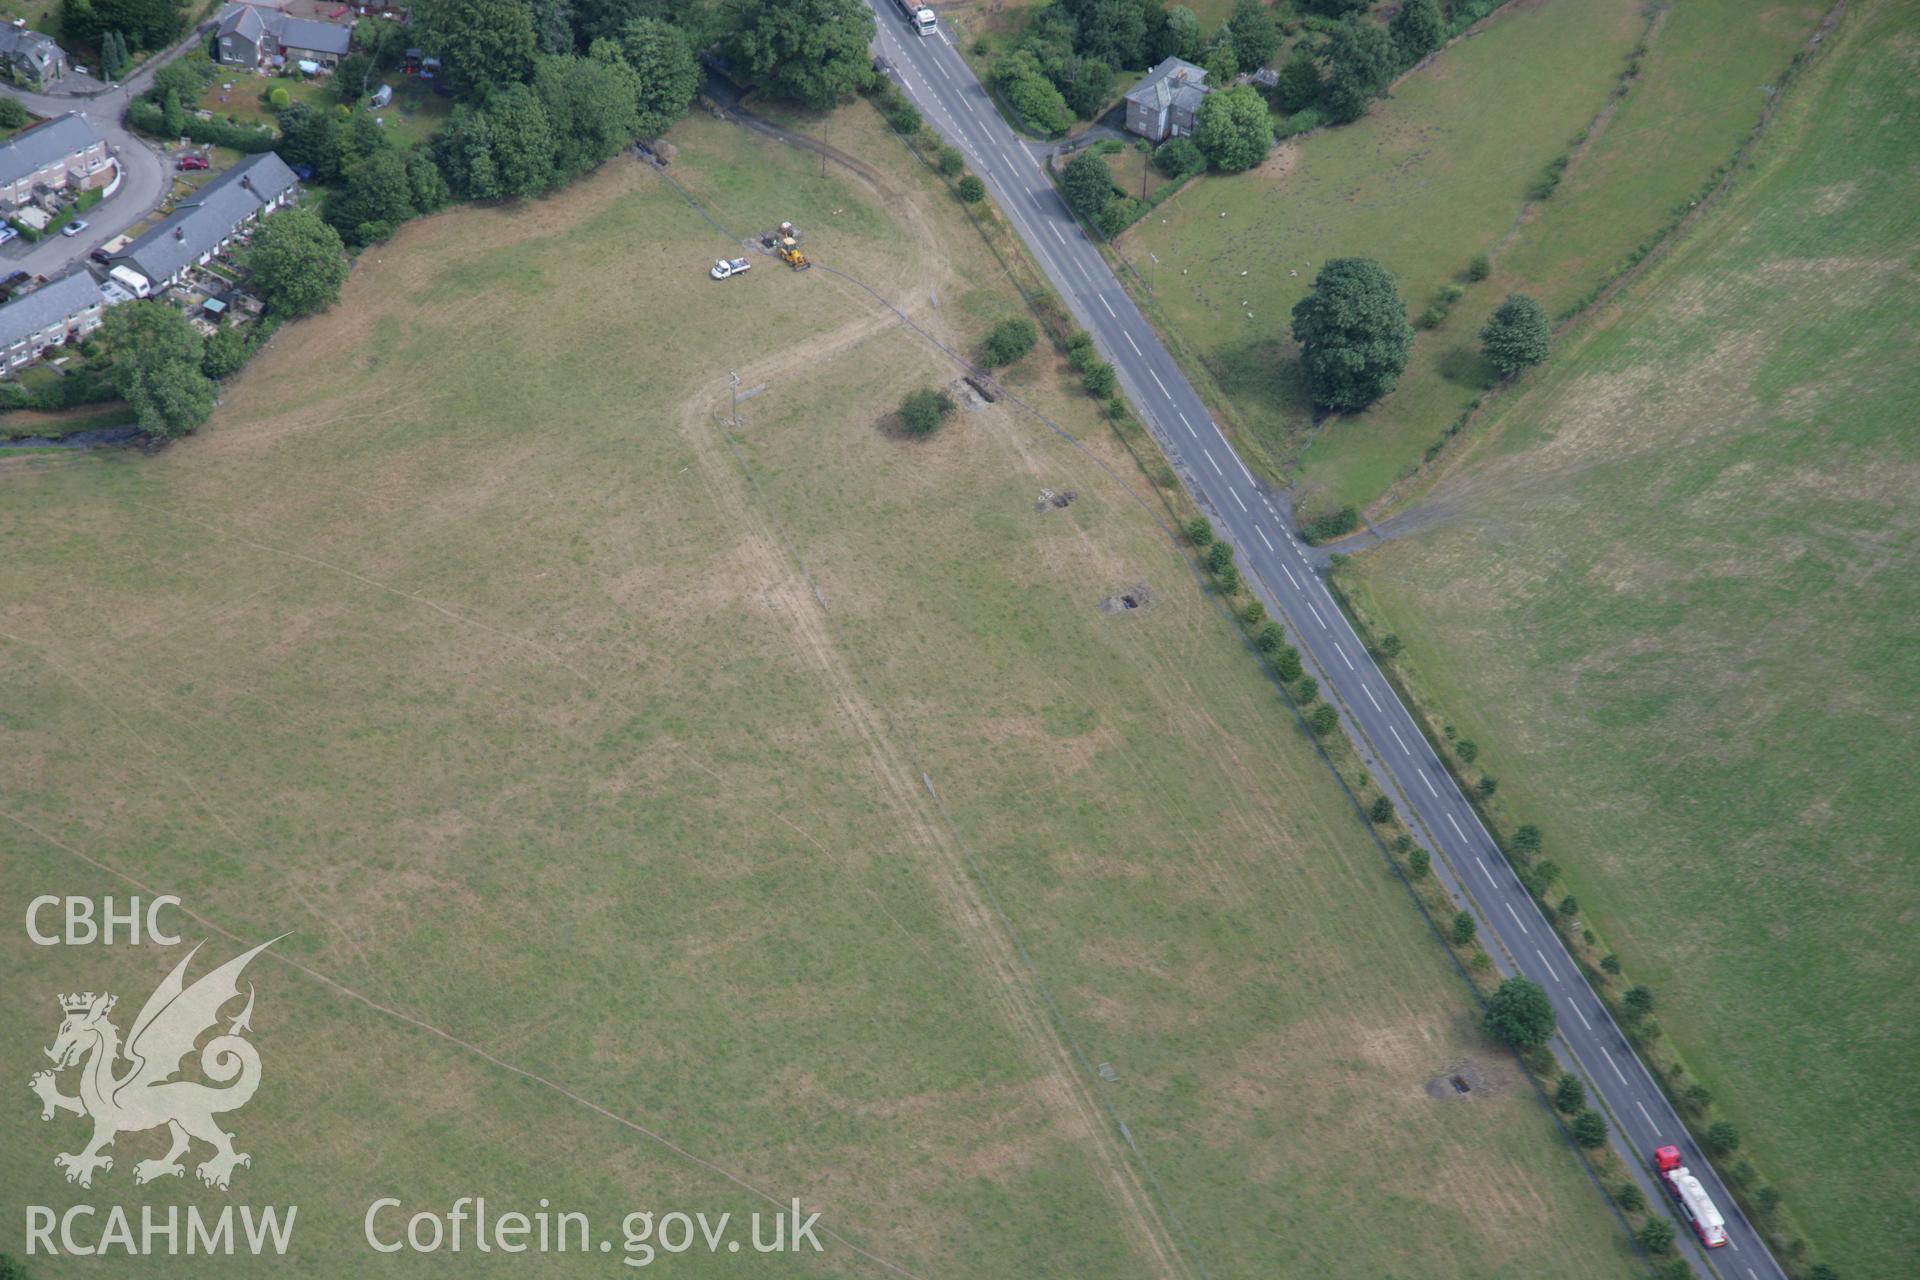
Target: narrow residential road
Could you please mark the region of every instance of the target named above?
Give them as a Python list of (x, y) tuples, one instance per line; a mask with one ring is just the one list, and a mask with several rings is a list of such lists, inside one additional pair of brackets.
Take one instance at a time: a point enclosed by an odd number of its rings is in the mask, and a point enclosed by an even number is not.
[(0, 247), (0, 274), (21, 270), (50, 278), (63, 272), (70, 263), (84, 261), (88, 253), (143, 220), (160, 205), (173, 186), (169, 161), (153, 144), (138, 137), (124, 124), (128, 103), (147, 88), (155, 71), (204, 40), (204, 29), (196, 29), (161, 56), (152, 59), (127, 81), (91, 96), (31, 92), (9, 87), (3, 91), (18, 99), (35, 116), (50, 118), (74, 111), (84, 117), (107, 143), (123, 172), (120, 189), (85, 215), (89, 229), (73, 238), (52, 234), (21, 252), (18, 243)]
[[(876, 49), (931, 126), (964, 153), (1060, 294), (1118, 373), (1124, 391), (1218, 531), (1233, 544), (1245, 575), (1273, 614), (1284, 621), (1353, 735), (1370, 770), (1441, 857), (1434, 868), (1451, 893), (1473, 912), (1503, 974), (1520, 973), (1543, 986), (1553, 1000), (1562, 1034), (1555, 1051), (1579, 1070), (1609, 1114), (1612, 1139), (1649, 1198), (1676, 1218), (1679, 1247), (1702, 1276), (1717, 1273), (1731, 1280), (1785, 1280), (1785, 1276), (1579, 969), (1347, 622), (1297, 537), (1288, 513), (1239, 459), (1171, 355), (1062, 202), (1034, 145), (1023, 141), (1007, 124), (942, 28), (930, 37), (916, 37), (889, 0), (868, 0), (878, 18)], [(1727, 1221), (1730, 1243), (1708, 1256), (1649, 1169), (1656, 1146), (1677, 1145)]]

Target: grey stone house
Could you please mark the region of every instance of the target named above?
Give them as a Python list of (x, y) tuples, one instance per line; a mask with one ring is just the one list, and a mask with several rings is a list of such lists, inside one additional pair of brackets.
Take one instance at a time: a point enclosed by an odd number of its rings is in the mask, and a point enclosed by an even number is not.
[(0, 28), (0, 64), (14, 83), (29, 86), (41, 86), (49, 84), (65, 75), (68, 69), (68, 61), (65, 53), (52, 38), (34, 31), (9, 26)]
[(1125, 121), (1127, 130), (1157, 143), (1170, 137), (1191, 135), (1197, 112), (1208, 91), (1204, 69), (1177, 57), (1169, 57), (1154, 68), (1127, 93)]
[(112, 176), (106, 144), (83, 117), (69, 113), (18, 134), (0, 146), (0, 211), (16, 209), (32, 200), (37, 189), (59, 190), (71, 187), (82, 190), (105, 185)]
[(281, 10), (256, 5), (235, 3), (222, 10), (216, 30), (215, 53), (220, 64), (256, 69), (292, 62), (308, 61), (331, 70), (350, 48), (351, 28), (345, 25), (291, 17)]
[(112, 257), (111, 265), (129, 267), (147, 280), (154, 294), (178, 282), (192, 266), (205, 264), (251, 224), (291, 202), (297, 186), (296, 176), (275, 152), (249, 156), (181, 203), (170, 215)]
[(78, 268), (0, 307), (0, 352), (4, 352), (4, 372), (10, 374), (39, 358), (48, 349), (89, 333), (99, 326), (107, 302), (91, 272)]

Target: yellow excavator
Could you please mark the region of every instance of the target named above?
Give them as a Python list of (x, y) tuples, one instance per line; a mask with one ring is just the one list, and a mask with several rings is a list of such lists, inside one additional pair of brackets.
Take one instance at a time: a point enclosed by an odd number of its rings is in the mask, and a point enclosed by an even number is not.
[(784, 221), (780, 224), (777, 243), (773, 247), (776, 254), (794, 270), (804, 270), (810, 267), (811, 263), (799, 246), (799, 229), (789, 221)]

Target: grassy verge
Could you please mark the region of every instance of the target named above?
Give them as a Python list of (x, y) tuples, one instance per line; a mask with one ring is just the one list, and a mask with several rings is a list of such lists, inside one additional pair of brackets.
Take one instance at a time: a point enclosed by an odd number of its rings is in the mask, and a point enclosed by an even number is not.
[(1824, 1257), (1848, 1274), (1888, 1274), (1915, 1241), (1889, 1194), (1920, 1166), (1912, 1135), (1887, 1118), (1902, 1107), (1914, 1012), (1911, 986), (1895, 975), (1911, 952), (1896, 906), (1913, 894), (1911, 771), (1912, 672), (1894, 656), (1916, 604), (1907, 574), (1916, 541), (1904, 494), (1915, 468), (1905, 424), (1914, 368), (1889, 345), (1912, 326), (1912, 264), (1920, 229), (1896, 179), (1913, 157), (1896, 33), (1915, 16), (1912, 4), (1856, 5), (1784, 104), (1729, 196), (1503, 408), (1433, 497), (1450, 524), (1358, 555), (1341, 574), (1361, 618), (1406, 639), (1399, 672), (1439, 720), (1481, 744), (1475, 767), (1499, 778), (1500, 825), (1539, 824), (1578, 907), (1584, 962), (1616, 952), (1630, 978), (1605, 980), (1610, 995), (1636, 983), (1655, 991), (1662, 1034), (1649, 1050), (1684, 1102), (1697, 1084), (1745, 1139), (1729, 1170), (1748, 1205), (1797, 1268)]

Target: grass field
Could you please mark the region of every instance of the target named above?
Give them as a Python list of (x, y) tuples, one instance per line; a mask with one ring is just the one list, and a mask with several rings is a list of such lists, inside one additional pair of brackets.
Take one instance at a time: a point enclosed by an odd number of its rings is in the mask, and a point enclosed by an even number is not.
[[(738, 232), (794, 218), (822, 269), (710, 283), (703, 268), (730, 245), (648, 170), (626, 161), (551, 201), (423, 219), (364, 258), (335, 310), (282, 331), (199, 435), (156, 456), (1, 461), (0, 878), (14, 920), (27, 893), (126, 894), (128, 877), (183, 896), (219, 953), (292, 929), (255, 970), (264, 1088), (231, 1122), (254, 1157), (233, 1198), (301, 1206), (290, 1273), (332, 1276), (361, 1270), (360, 1215), (381, 1194), (442, 1211), (460, 1194), (580, 1209), (604, 1226), (632, 1208), (743, 1212), (798, 1195), (840, 1236), (777, 1274), (884, 1274), (845, 1240), (918, 1276), (1252, 1275), (1588, 1277), (1635, 1274), (1625, 1241), (1534, 1097), (1476, 1031), (1468, 994), (1329, 778), (1160, 531), (1112, 479), (1033, 421), (1002, 408), (963, 412), (933, 441), (900, 440), (889, 416), (904, 391), (954, 373), (830, 266), (853, 271), (962, 346), (1016, 305), (976, 235), (863, 109), (836, 119), (833, 140), (879, 166), (862, 180), (700, 116), (681, 126), (675, 173)], [(47, 953), (9, 930), (0, 1007), (19, 1087), (57, 1023), (56, 990), (113, 988), (132, 1007), (177, 957), (159, 948)], [(73, 1120), (42, 1126), (22, 1092), (0, 1115), (5, 1203), (202, 1202), (192, 1186), (129, 1187), (137, 1138), (90, 1193), (60, 1184), (49, 1157), (77, 1139)], [(1051, 359), (1035, 356), (1013, 382), (1116, 458)], [(1426, 1085), (1460, 1063), (1479, 1064), (1489, 1086), (1471, 1100), (1435, 1100)], [(689, 1253), (675, 1274), (774, 1274), (777, 1266)], [(240, 1275), (253, 1265), (193, 1259), (142, 1274)], [(1152, 607), (1109, 616), (1100, 600), (1144, 583)], [(525, 1262), (467, 1253), (467, 1272), (525, 1272)], [(1042, 486), (1078, 495), (1067, 510), (1034, 510)], [(22, 1214), (6, 1211), (0, 1249), (19, 1254)], [(729, 370), (749, 394), (729, 429)]]
[(1543, 372), (1433, 494), (1433, 531), (1362, 553), (1344, 573), (1365, 614), (1406, 641), (1413, 678), (1438, 712), (1477, 742), (1514, 820), (1538, 822), (1580, 903), (1638, 979), (1657, 990), (1668, 1035), (1746, 1138), (1744, 1152), (1844, 1276), (1905, 1275), (1920, 1246), (1910, 1195), (1920, 1170), (1914, 1115), (1916, 858), (1915, 635), (1920, 463), (1911, 422), (1920, 387), (1911, 347), (1920, 308), (1920, 207), (1912, 200), (1920, 108), (1913, 89), (1920, 5), (1886, 0), (1855, 7), (1780, 115), (1734, 195)]
[[(1139, 224), (1120, 245), (1157, 302), (1159, 314), (1205, 368), (1260, 454), (1296, 484), (1299, 504), (1311, 510), (1375, 502), (1412, 474), (1425, 452), (1486, 385), (1491, 372), (1478, 355), (1477, 331), (1508, 291), (1533, 294), (1554, 310), (1580, 294), (1663, 221), (1732, 150), (1764, 105), (1760, 91), (1818, 22), (1818, 6), (1772, 5), (1756, 13), (1742, 0), (1697, 0), (1658, 18), (1632, 91), (1611, 110), (1612, 92), (1650, 21), (1642, 0), (1540, 0), (1509, 5), (1399, 85), (1360, 122), (1289, 142), (1252, 175), (1208, 179)], [(1361, 415), (1315, 427), (1288, 329), (1290, 310), (1328, 258), (1375, 256), (1395, 275), (1415, 317), (1481, 252), (1494, 256), (1494, 277), (1471, 287), (1440, 327), (1421, 333), (1399, 391)], [(1528, 186), (1582, 135), (1558, 192), (1545, 204), (1528, 204)]]

